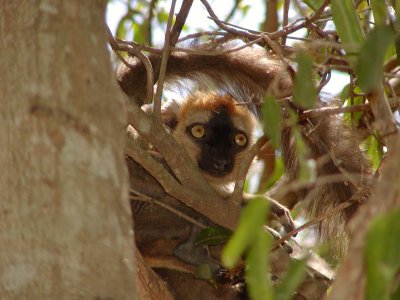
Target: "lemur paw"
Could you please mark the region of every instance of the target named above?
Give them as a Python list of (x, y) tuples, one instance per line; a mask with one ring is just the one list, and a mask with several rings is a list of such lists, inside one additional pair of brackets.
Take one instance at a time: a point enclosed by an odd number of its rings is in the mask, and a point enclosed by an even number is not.
[(272, 199), (268, 198), (270, 202), (270, 211), (273, 217), (279, 221), (279, 222), (287, 233), (295, 229), (295, 225), (290, 213), (289, 209), (284, 206), (278, 202)]

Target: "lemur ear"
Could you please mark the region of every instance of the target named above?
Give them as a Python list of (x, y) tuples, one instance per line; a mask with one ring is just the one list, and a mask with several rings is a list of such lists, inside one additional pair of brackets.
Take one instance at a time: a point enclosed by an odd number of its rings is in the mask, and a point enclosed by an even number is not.
[(180, 109), (180, 106), (176, 100), (173, 99), (168, 101), (165, 105), (163, 105), (161, 113), (162, 119), (164, 124), (168, 126), (169, 128), (174, 129), (178, 123), (178, 113)]

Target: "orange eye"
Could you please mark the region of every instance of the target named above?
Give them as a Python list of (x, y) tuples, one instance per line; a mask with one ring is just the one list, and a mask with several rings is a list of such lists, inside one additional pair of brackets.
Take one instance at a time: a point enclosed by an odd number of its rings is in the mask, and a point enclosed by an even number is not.
[(202, 138), (205, 134), (205, 129), (203, 125), (196, 125), (192, 127), (190, 131), (193, 137), (198, 138)]
[(242, 133), (239, 133), (235, 135), (234, 140), (234, 141), (237, 145), (242, 147), (246, 145), (247, 143), (247, 139), (246, 135)]

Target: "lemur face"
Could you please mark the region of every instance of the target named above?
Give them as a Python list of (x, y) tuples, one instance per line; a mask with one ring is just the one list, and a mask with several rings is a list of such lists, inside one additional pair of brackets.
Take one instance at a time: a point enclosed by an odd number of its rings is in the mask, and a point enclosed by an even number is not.
[(211, 115), (208, 121), (203, 123), (195, 122), (186, 127), (186, 131), (187, 133), (199, 147), (197, 159), (198, 165), (201, 170), (212, 176), (219, 177), (223, 177), (229, 174), (233, 171), (235, 164), (235, 158), (237, 154), (248, 149), (248, 138), (247, 134), (238, 128), (235, 127), (225, 105), (221, 104)]
[[(167, 112), (168, 108), (163, 112), (170, 117), (166, 123), (171, 125), (172, 134), (184, 147), (191, 158), (205, 174), (207, 179), (211, 181), (216, 180), (221, 184), (232, 182), (235, 178), (238, 166), (254, 141), (253, 132), (254, 132), (255, 122), (253, 115), (245, 107), (236, 105), (236, 101), (232, 97), (213, 94), (198, 93), (188, 98), (181, 104), (174, 103), (169, 105), (170, 112)], [(174, 106), (175, 113), (171, 114), (171, 111)]]

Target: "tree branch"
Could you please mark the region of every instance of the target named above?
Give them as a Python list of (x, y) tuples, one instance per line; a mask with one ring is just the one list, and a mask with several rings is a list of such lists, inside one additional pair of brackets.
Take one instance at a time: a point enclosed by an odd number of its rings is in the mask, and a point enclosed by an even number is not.
[[(172, 163), (168, 163), (175, 175), (179, 174), (181, 175), (186, 174), (181, 178), (190, 179), (186, 182), (193, 182), (193, 184), (178, 183), (162, 164), (158, 162), (136, 143), (129, 139), (127, 144), (126, 153), (146, 169), (160, 184), (166, 192), (180, 201), (208, 218), (215, 223), (230, 229), (234, 229), (238, 220), (240, 207), (231, 202), (220, 198), (212, 188), (207, 183), (181, 146), (177, 144), (171, 136), (165, 134), (163, 143), (158, 142), (158, 149), (163, 148), (162, 156), (171, 148), (168, 142), (174, 142), (177, 146), (172, 149), (168, 156), (169, 160), (173, 157)], [(153, 127), (156, 130), (151, 130), (145, 135), (156, 136), (164, 135), (165, 130), (161, 125)], [(151, 124), (143, 124), (143, 121), (149, 121), (149, 115), (141, 119), (141, 126), (151, 126)], [(137, 130), (141, 133), (138, 129), (141, 129), (140, 124)], [(181, 162), (176, 164), (177, 159)]]
[(172, 0), (171, 6), (167, 23), (167, 26), (165, 34), (164, 45), (161, 58), (160, 70), (157, 82), (157, 87), (154, 99), (154, 106), (153, 113), (156, 119), (159, 120), (161, 119), (161, 104), (163, 88), (165, 77), (167, 64), (170, 53), (171, 40), (170, 39), (172, 22), (175, 8), (176, 0)]

